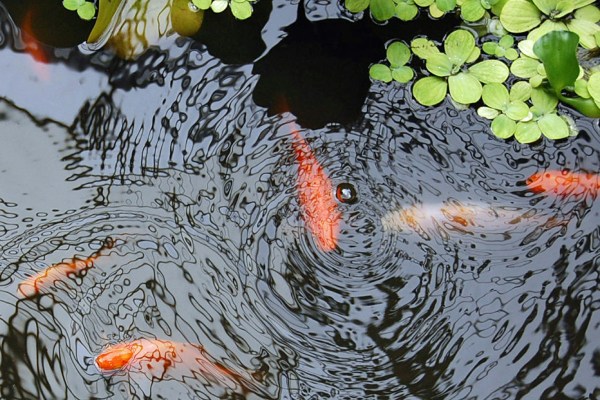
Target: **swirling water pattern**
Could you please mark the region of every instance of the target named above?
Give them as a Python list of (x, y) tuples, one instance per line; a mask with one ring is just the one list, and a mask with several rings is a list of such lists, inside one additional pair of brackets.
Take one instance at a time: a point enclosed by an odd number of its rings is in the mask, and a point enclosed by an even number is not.
[[(416, 105), (403, 89), (373, 85), (361, 119), (351, 126), (331, 124), (320, 130), (298, 128), (335, 186), (348, 181), (357, 188), (358, 202), (338, 205), (343, 218), (336, 250), (323, 253), (305, 228), (296, 189), (297, 166), (292, 145), (293, 113), (270, 116), (251, 101), (256, 78), (247, 66), (229, 67), (187, 41), (178, 41), (167, 51), (151, 51), (135, 62), (122, 62), (96, 97), (83, 103), (65, 138), (67, 180), (94, 197), (79, 207), (31, 216), (5, 193), (1, 193), (0, 270), (1, 397), (18, 399), (51, 398), (205, 398), (340, 399), (363, 398), (443, 399), (592, 398), (600, 393), (599, 249), (598, 206), (594, 192), (564, 199), (528, 191), (523, 182), (531, 174), (547, 168), (600, 172), (600, 128), (597, 121), (578, 120), (582, 129), (576, 140), (527, 146), (491, 140), (485, 124), (473, 113), (454, 111), (451, 106), (431, 110)], [(210, 356), (240, 376), (242, 392), (197, 379), (153, 380), (123, 371), (107, 375), (98, 370), (92, 360), (106, 345), (139, 338), (155, 338), (202, 344)], [(87, 270), (54, 281), (37, 296), (25, 298), (18, 295), (18, 284), (42, 269), (75, 256), (86, 257), (100, 249), (107, 239), (115, 242)], [(476, 224), (464, 224), (436, 215), (416, 228), (385, 223), (396, 213), (416, 205), (481, 204), (487, 213), (475, 214)], [(3, 42), (19, 39), (10, 23), (3, 22)], [(98, 57), (89, 63), (111, 62)]]

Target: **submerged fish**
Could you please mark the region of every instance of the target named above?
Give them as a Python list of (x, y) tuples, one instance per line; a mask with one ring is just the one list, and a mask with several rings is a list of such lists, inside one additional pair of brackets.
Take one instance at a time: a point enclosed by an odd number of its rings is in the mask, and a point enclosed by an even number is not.
[(24, 31), (23, 40), (26, 52), (32, 56), (35, 62), (34, 61), (33, 67), (37, 76), (42, 80), (47, 81), (49, 78), (48, 65), (50, 59), (35, 36), (33, 26), (33, 17), (32, 12), (30, 9), (24, 16), (22, 24), (22, 30)]
[(295, 128), (292, 132), (294, 150), (298, 166), (297, 187), (299, 201), (307, 227), (315, 239), (319, 248), (324, 251), (330, 251), (336, 248), (341, 216), (335, 199), (331, 181), (314, 155), (308, 144)]
[(74, 274), (76, 275), (93, 267), (95, 260), (101, 256), (104, 251), (113, 247), (115, 242), (110, 238), (107, 238), (101, 248), (87, 258), (80, 258), (74, 257), (69, 260), (54, 264), (20, 282), (18, 287), (18, 291), (22, 296), (26, 298), (34, 296), (38, 294), (46, 287), (57, 281), (63, 280), (64, 278)]
[(137, 339), (131, 341), (120, 343), (109, 346), (96, 356), (95, 363), (100, 371), (105, 372), (126, 371), (130, 373), (142, 373), (150, 379), (173, 379), (180, 380), (185, 377), (200, 375), (214, 383), (234, 389), (242, 389), (239, 376), (232, 371), (209, 359), (203, 347), (196, 344), (186, 343), (155, 339)]
[(600, 175), (592, 173), (583, 173), (553, 170), (546, 171), (532, 174), (526, 181), (528, 188), (535, 193), (546, 193), (562, 197), (585, 194), (586, 193), (596, 194), (600, 188)]

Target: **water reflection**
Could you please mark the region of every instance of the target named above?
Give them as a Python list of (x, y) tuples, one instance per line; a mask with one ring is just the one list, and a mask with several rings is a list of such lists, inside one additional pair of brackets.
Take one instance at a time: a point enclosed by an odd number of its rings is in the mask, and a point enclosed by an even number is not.
[[(290, 125), (298, 123), (293, 113), (270, 115), (251, 99), (257, 80), (248, 66), (232, 67), (184, 41), (165, 52), (151, 52), (134, 62), (124, 63), (80, 103), (69, 134), (65, 133), (63, 165), (52, 166), (68, 174), (61, 179), (74, 185), (73, 193), (95, 194), (79, 205), (31, 217), (22, 206), (27, 199), (42, 207), (44, 199), (1, 192), (0, 217), (6, 228), (0, 239), (1, 391), (4, 398), (240, 398), (354, 398), (575, 398), (595, 395), (598, 370), (598, 236), (598, 204), (593, 196), (555, 196), (526, 187), (527, 177), (544, 170), (599, 171), (599, 124), (581, 119), (582, 132), (576, 140), (530, 146), (494, 141), (475, 114), (457, 113), (451, 108), (423, 109), (399, 88), (371, 87), (360, 118), (347, 127), (334, 124), (315, 130), (297, 127), (333, 188), (352, 182), (357, 202), (336, 204), (340, 217), (336, 249), (323, 251), (305, 222), (298, 185), (299, 164)], [(236, 383), (218, 384), (194, 370), (188, 375), (173, 372), (167, 380), (123, 370), (106, 376), (93, 361), (111, 346), (145, 340), (202, 346), (209, 360), (233, 373)], [(115, 242), (89, 268), (54, 281), (36, 296), (18, 298), (19, 284), (51, 265), (96, 254), (109, 237)], [(420, 205), (437, 205), (424, 220), (413, 213), (413, 224), (398, 230), (384, 218)], [(103, 62), (100, 56), (86, 64), (86, 72)], [(41, 149), (32, 149), (42, 160), (51, 157)], [(23, 78), (23, 90), (33, 86)]]

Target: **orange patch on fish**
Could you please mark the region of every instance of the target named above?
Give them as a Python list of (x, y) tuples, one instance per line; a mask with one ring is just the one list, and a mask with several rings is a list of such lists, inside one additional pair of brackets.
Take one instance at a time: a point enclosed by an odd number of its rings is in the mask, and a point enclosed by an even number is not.
[(57, 264), (52, 265), (45, 269), (23, 280), (18, 287), (18, 291), (23, 297), (28, 298), (37, 295), (46, 287), (54, 282), (59, 281), (73, 274), (78, 274), (93, 267), (96, 259), (101, 256), (103, 250), (113, 247), (114, 243), (112, 239), (107, 239), (100, 250), (86, 258), (79, 258), (75, 257), (68, 261), (64, 261)]
[(221, 385), (239, 389), (239, 382), (240, 376), (208, 358), (203, 347), (196, 344), (154, 339), (138, 339), (109, 346), (96, 356), (95, 361), (96, 366), (103, 372), (113, 372), (121, 370), (131, 373), (140, 373), (145, 375), (150, 379), (181, 379), (195, 373), (200, 373), (206, 378)]
[(43, 49), (41, 44), (35, 37), (33, 29), (33, 18), (32, 11), (30, 10), (24, 15), (22, 26), (22, 30), (25, 34), (22, 37), (25, 47), (26, 52), (32, 56), (35, 62), (34, 61), (33, 67), (37, 76), (43, 80), (48, 80), (49, 76), (47, 64), (49, 63), (48, 55), (46, 53)]
[(535, 193), (547, 193), (562, 197), (585, 194), (586, 193), (596, 194), (600, 188), (600, 177), (598, 174), (588, 173), (566, 172), (555, 170), (548, 171), (532, 174), (526, 181), (528, 188)]
[(336, 248), (341, 215), (337, 208), (338, 206), (333, 193), (332, 183), (317, 160), (307, 143), (295, 128), (292, 132), (294, 152), (298, 166), (297, 187), (299, 202), (303, 212), (303, 217), (308, 229), (314, 237), (319, 248), (324, 251), (330, 251)]

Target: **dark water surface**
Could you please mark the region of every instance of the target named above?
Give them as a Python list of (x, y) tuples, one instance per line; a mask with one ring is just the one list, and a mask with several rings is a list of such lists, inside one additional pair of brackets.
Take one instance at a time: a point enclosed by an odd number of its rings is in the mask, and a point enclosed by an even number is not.
[[(452, 106), (421, 108), (401, 86), (371, 84), (356, 115), (337, 114), (325, 126), (317, 126), (339, 109), (316, 103), (312, 112), (298, 106), (299, 117), (253, 98), (254, 90), (276, 66), (254, 70), (283, 37), (280, 29), (294, 21), (297, 6), (275, 0), (263, 36), (265, 48), (244, 63), (227, 64), (196, 40), (170, 37), (134, 61), (121, 61), (106, 51), (88, 55), (75, 48), (46, 48), (47, 62), (38, 62), (25, 51), (24, 38), (0, 3), (0, 397), (4, 399), (201, 399), (232, 398), (275, 399), (600, 399), (600, 203), (594, 190), (563, 198), (528, 190), (524, 182), (532, 174), (545, 169), (600, 172), (600, 128), (597, 120), (578, 119), (578, 137), (528, 146), (494, 139), (473, 111), (456, 112)], [(295, 129), (304, 137), (333, 184), (351, 183), (357, 190), (356, 203), (339, 203), (340, 233), (335, 251), (323, 251), (305, 224), (297, 186), (298, 167), (291, 134)], [(202, 345), (209, 358), (231, 372), (239, 386), (209, 381), (192, 365), (171, 365), (162, 377), (134, 371), (101, 372), (93, 359), (109, 345), (139, 339), (155, 339)], [(48, 278), (39, 294), (24, 297), (22, 282), (50, 265), (95, 255), (83, 272)], [(309, 2), (307, 8), (311, 20), (337, 16), (337, 7)], [(427, 215), (408, 226), (399, 215), (416, 205)], [(454, 206), (463, 211), (457, 219), (432, 210)]]

